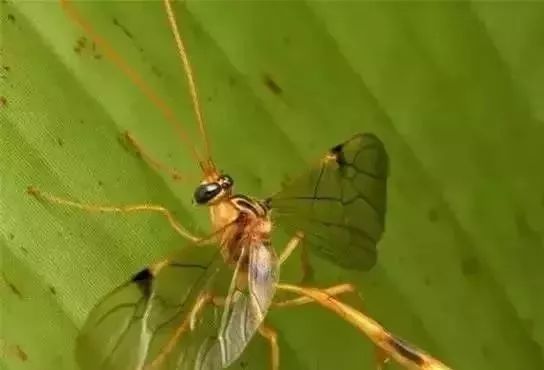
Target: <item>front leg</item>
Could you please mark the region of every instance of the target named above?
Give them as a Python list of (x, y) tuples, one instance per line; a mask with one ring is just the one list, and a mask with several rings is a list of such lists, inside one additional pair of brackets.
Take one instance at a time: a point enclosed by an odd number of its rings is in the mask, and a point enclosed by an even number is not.
[(157, 213), (163, 216), (168, 222), (171, 227), (181, 236), (196, 243), (198, 243), (203, 240), (202, 238), (194, 235), (182, 226), (174, 217), (170, 210), (160, 205), (152, 204), (111, 205), (103, 205), (88, 203), (83, 203), (64, 198), (44, 192), (33, 186), (29, 186), (27, 189), (27, 193), (38, 199), (54, 204), (76, 208), (91, 213), (120, 213), (124, 214), (144, 212)]

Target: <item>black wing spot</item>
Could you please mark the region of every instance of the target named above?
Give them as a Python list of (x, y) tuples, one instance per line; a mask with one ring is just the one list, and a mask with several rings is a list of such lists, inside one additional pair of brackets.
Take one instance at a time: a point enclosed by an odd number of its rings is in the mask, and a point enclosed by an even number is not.
[(418, 353), (419, 351), (414, 348), (407, 343), (400, 339), (392, 336), (388, 338), (389, 343), (393, 346), (400, 355), (419, 366), (426, 364), (424, 358)]
[(137, 273), (132, 277), (131, 281), (135, 283), (141, 291), (145, 297), (149, 297), (151, 293), (152, 282), (154, 278), (154, 276), (149, 268), (145, 268)]
[(330, 153), (335, 156), (335, 160), (340, 167), (345, 166), (349, 164), (347, 160), (346, 159), (343, 149), (344, 148), (344, 144), (339, 144), (330, 149)]

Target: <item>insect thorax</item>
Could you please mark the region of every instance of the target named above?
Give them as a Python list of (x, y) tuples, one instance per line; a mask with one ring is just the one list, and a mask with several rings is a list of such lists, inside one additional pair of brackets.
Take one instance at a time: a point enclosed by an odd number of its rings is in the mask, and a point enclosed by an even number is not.
[(248, 248), (258, 243), (269, 243), (270, 234), (272, 226), (272, 223), (269, 217), (269, 209), (259, 201), (253, 199), (243, 195), (234, 195), (229, 199), (229, 203), (236, 209), (237, 214), (231, 225), (226, 227), (221, 237), (221, 246), (224, 258), (231, 264), (236, 264), (241, 255), (244, 248), (246, 248), (245, 256), (241, 263), (243, 269), (247, 266)]

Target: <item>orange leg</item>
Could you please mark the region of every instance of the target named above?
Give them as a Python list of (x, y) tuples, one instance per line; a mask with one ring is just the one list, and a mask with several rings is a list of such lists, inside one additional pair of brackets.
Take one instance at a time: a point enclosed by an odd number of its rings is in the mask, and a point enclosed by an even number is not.
[(183, 321), (168, 341), (165, 346), (152, 362), (144, 367), (144, 370), (157, 370), (161, 368), (161, 366), (166, 358), (172, 351), (181, 338), (182, 335), (189, 330), (194, 330), (194, 324), (198, 316), (207, 305), (207, 304), (222, 305), (223, 299), (214, 296), (207, 292), (202, 294), (198, 297), (189, 314)]
[[(298, 306), (306, 304), (316, 302), (311, 297), (305, 296), (300, 296), (300, 297), (292, 299), (276, 302), (273, 303), (273, 307), (278, 307), (278, 308)], [(354, 286), (350, 284), (340, 284), (327, 288), (318, 290), (329, 296), (334, 296), (347, 293), (351, 293), (355, 292)]]
[(452, 370), (439, 361), (418, 348), (412, 346), (385, 330), (382, 326), (372, 319), (361, 312), (337, 300), (324, 290), (312, 288), (307, 288), (286, 284), (277, 284), (277, 289), (288, 291), (309, 298), (329, 310), (335, 313), (354, 326), (371, 339), (373, 343), (381, 349), (386, 354), (386, 358), (391, 358), (407, 369), (420, 370)]
[[(327, 288), (318, 290), (330, 296), (337, 296), (341, 294), (350, 293), (356, 293), (355, 287), (351, 284), (341, 284)], [(302, 305), (315, 302), (313, 299), (307, 296), (300, 297), (288, 300), (276, 302), (273, 303), (273, 307), (289, 307)], [(377, 370), (383, 370), (385, 365), (389, 360), (389, 356), (380, 348), (376, 346), (375, 350), (376, 362), (376, 366)], [(362, 299), (358, 294), (357, 296), (362, 304)]]
[(166, 218), (170, 225), (177, 233), (185, 238), (197, 243), (204, 239), (193, 235), (176, 221), (171, 212), (166, 208), (158, 205), (148, 204), (129, 205), (117, 206), (110, 206), (90, 204), (86, 204), (66, 199), (41, 191), (35, 187), (31, 186), (27, 188), (27, 193), (39, 199), (45, 200), (51, 203), (67, 206), (74, 207), (88, 212), (117, 213), (155, 212), (159, 213)]
[(268, 326), (263, 323), (259, 328), (259, 332), (264, 338), (268, 340), (270, 345), (271, 363), (271, 370), (279, 370), (279, 347), (277, 341), (277, 332), (272, 327)]
[(279, 257), (279, 261), (280, 265), (283, 264), (296, 248), (300, 246), (302, 247), (301, 256), (300, 255), (301, 260), (302, 276), (301, 282), (304, 283), (313, 280), (313, 271), (312, 267), (310, 263), (308, 252), (306, 245), (302, 244), (304, 237), (304, 233), (300, 231), (295, 233), (295, 236), (291, 238), (282, 252)]
[(131, 146), (136, 153), (138, 155), (147, 163), (153, 168), (158, 171), (167, 173), (175, 181), (182, 180), (182, 175), (177, 169), (167, 166), (160, 161), (156, 159), (151, 155), (138, 143), (130, 132), (126, 131), (123, 133), (123, 137), (126, 143)]

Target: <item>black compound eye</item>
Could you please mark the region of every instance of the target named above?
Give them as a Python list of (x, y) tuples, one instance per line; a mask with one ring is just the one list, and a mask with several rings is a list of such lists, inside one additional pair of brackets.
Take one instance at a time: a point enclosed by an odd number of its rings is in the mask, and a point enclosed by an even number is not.
[(197, 204), (206, 204), (218, 195), (222, 191), (222, 187), (217, 183), (210, 183), (208, 184), (203, 184), (197, 187), (194, 193), (194, 198)]
[(234, 182), (232, 178), (228, 175), (222, 175), (219, 179), (219, 183), (220, 183), (223, 189), (227, 189), (232, 187)]

